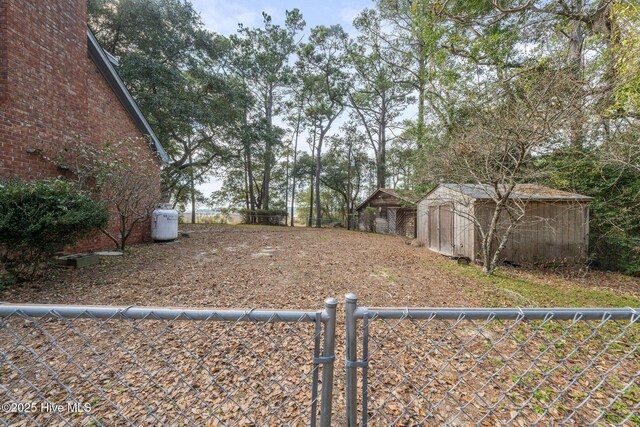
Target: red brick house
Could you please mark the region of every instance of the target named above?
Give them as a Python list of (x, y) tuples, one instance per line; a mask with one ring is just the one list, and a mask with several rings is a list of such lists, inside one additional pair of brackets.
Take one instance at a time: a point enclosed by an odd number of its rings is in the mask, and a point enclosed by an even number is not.
[[(158, 159), (158, 167), (147, 172), (158, 176), (158, 194), (160, 190), (160, 165), (168, 158), (159, 141), (116, 72), (110, 56), (103, 50), (87, 27), (87, 0), (0, 0), (0, 177), (16, 177), (29, 180), (60, 176), (60, 171), (51, 160), (57, 148), (73, 137), (98, 144), (103, 142), (137, 138), (140, 144), (147, 145), (141, 137), (149, 141), (148, 154)], [(113, 243), (100, 233), (96, 233), (72, 250), (89, 250), (112, 247)], [(142, 224), (130, 239), (131, 244), (149, 238), (149, 224)]]

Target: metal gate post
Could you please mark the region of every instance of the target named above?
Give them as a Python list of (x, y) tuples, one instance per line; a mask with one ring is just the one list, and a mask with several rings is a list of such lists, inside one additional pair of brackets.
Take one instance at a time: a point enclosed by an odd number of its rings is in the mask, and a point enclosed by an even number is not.
[(346, 359), (345, 363), (346, 367), (346, 415), (348, 427), (357, 427), (357, 369), (356, 365), (357, 361), (357, 321), (355, 317), (355, 311), (357, 307), (357, 295), (350, 293), (345, 296), (346, 328)]
[(323, 351), (322, 358), (326, 360), (323, 365), (322, 374), (321, 406), (320, 423), (321, 427), (331, 427), (333, 384), (334, 365), (335, 355), (335, 340), (336, 318), (336, 310), (337, 302), (335, 298), (327, 298), (325, 301), (325, 312), (328, 316), (324, 326), (324, 332)]

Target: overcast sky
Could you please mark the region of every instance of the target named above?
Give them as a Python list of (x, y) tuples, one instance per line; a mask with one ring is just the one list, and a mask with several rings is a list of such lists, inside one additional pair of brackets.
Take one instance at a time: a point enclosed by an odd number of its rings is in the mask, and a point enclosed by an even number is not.
[[(268, 13), (276, 24), (283, 24), (286, 10), (298, 8), (301, 12), (306, 22), (305, 31), (308, 35), (309, 28), (319, 25), (328, 25), (339, 24), (354, 36), (355, 34), (352, 22), (362, 9), (374, 7), (373, 0), (322, 0), (310, 1), (274, 0), (191, 0), (195, 10), (200, 13), (204, 23), (207, 28), (219, 34), (228, 35), (235, 33), (240, 22), (247, 27), (258, 27), (263, 25), (262, 12)], [(220, 188), (221, 180), (211, 177), (210, 182), (198, 186), (199, 190), (207, 197)], [(301, 137), (301, 144), (304, 145), (304, 141)], [(335, 127), (339, 127), (339, 122)]]
[(284, 20), (285, 11), (297, 8), (301, 11), (307, 24), (307, 29), (317, 25), (341, 24), (346, 30), (352, 30), (352, 21), (363, 8), (370, 8), (374, 5), (372, 0), (317, 0), (313, 1), (271, 0), (233, 0), (229, 1), (219, 0), (192, 0), (193, 8), (200, 13), (207, 28), (224, 35), (235, 33), (239, 22), (249, 27), (262, 25), (262, 11), (271, 15), (275, 23), (281, 24)]

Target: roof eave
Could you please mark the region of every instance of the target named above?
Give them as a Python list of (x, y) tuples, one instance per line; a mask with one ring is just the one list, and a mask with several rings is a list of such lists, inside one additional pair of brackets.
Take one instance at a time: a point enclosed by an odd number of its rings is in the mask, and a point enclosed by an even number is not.
[(149, 124), (135, 101), (119, 76), (107, 54), (101, 46), (89, 28), (87, 29), (88, 47), (88, 54), (115, 94), (140, 132), (150, 138), (154, 150), (162, 161), (166, 163), (170, 163), (170, 158), (162, 146), (157, 136)]
[(378, 188), (366, 199), (355, 208), (356, 211), (359, 211), (361, 207), (362, 207), (372, 200), (375, 195), (380, 192), (383, 192), (387, 194), (397, 198), (413, 205), (417, 205), (417, 202), (414, 202), (407, 199), (401, 196), (396, 193), (391, 193), (385, 189), (381, 188)]

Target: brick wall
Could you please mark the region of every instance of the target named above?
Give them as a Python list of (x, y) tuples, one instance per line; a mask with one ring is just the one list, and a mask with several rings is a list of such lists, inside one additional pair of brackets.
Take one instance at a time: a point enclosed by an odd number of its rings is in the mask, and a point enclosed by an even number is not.
[(3, 104), (6, 94), (7, 66), (7, 41), (6, 43), (7, 37), (6, 33), (7, 31), (7, 19), (6, 8), (4, 2), (0, 0), (0, 107), (3, 108)]
[[(113, 141), (130, 137), (141, 137), (140, 133), (100, 73), (87, 54), (87, 21), (86, 0), (0, 0), (0, 82), (0, 177), (17, 177), (28, 180), (59, 176), (60, 172), (52, 161), (58, 149), (67, 141), (79, 138), (97, 144), (109, 140)], [(101, 233), (97, 232), (69, 251), (92, 250), (112, 247), (113, 243)], [(141, 225), (128, 242), (139, 242), (149, 238), (149, 223)], [(157, 175), (159, 193), (159, 167), (149, 172)], [(149, 147), (149, 157), (154, 155)]]

